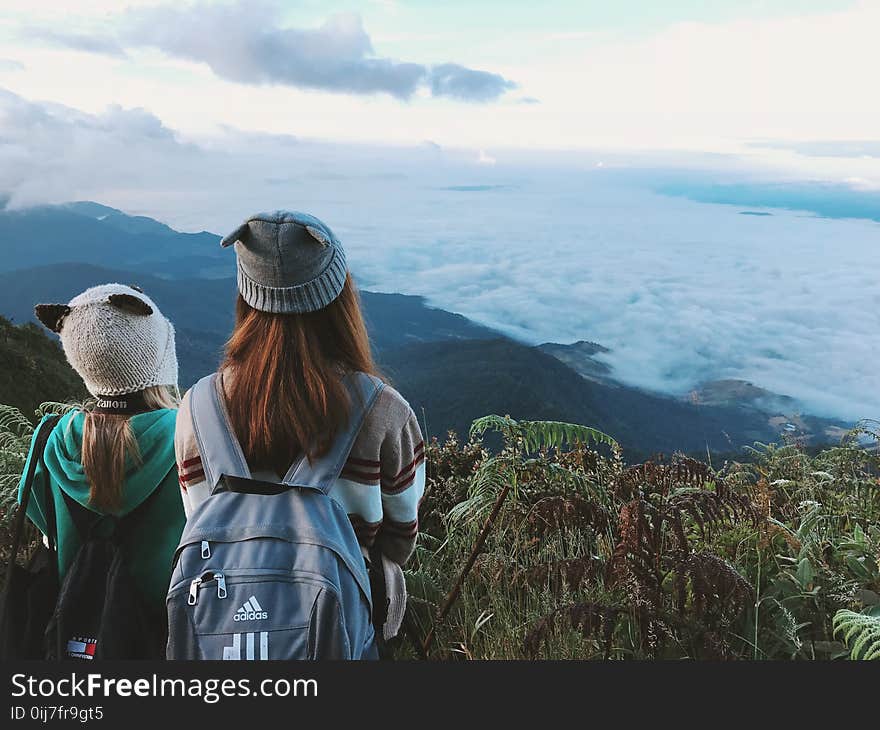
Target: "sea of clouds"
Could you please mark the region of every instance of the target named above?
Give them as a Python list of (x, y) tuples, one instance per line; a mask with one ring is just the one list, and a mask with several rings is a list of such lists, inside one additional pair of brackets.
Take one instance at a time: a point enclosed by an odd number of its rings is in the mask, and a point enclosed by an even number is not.
[(812, 412), (852, 419), (880, 416), (880, 286), (880, 225), (874, 222), (824, 219), (800, 212), (774, 211), (772, 216), (741, 215), (742, 208), (693, 202), (620, 186), (598, 174), (545, 174), (504, 187), (452, 190), (400, 181), (375, 182), (352, 190), (345, 205), (336, 206), (329, 197), (313, 200), (315, 210), (326, 210), (346, 242), (355, 271), (371, 288), (424, 295), (435, 305), (455, 311), (530, 343), (592, 340), (612, 349), (605, 358), (623, 382), (680, 395), (702, 381), (723, 378), (742, 378), (777, 393), (793, 396)]
[(432, 144), (403, 149), (314, 143), (284, 136), (221, 130), (215, 138), (184, 141), (144, 110), (111, 109), (99, 116), (35, 103), (0, 90), (0, 188), (12, 207), (85, 198), (157, 218), (183, 230), (210, 230), (223, 235), (251, 212), (276, 208), (304, 209), (325, 219), (344, 241), (354, 273), (369, 289), (424, 295), (432, 305), (455, 311), (528, 342), (593, 340), (612, 350), (605, 358), (623, 382), (681, 395), (703, 380), (737, 377), (799, 400), (810, 412), (852, 419), (880, 416), (880, 224), (870, 221), (825, 219), (803, 212), (774, 210), (770, 216), (742, 215), (743, 207), (702, 203), (650, 193), (651, 171), (640, 179), (616, 174), (612, 166), (539, 159), (509, 161), (502, 152), (445, 151)]

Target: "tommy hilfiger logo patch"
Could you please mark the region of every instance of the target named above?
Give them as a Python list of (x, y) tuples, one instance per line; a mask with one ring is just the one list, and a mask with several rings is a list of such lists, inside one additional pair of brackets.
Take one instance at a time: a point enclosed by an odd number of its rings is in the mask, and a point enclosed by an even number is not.
[(66, 652), (68, 657), (76, 659), (90, 660), (94, 659), (97, 646), (97, 639), (77, 636), (75, 636), (67, 642)]
[(252, 595), (237, 611), (234, 615), (233, 620), (235, 621), (260, 620), (268, 618), (268, 612), (263, 610), (256, 597)]

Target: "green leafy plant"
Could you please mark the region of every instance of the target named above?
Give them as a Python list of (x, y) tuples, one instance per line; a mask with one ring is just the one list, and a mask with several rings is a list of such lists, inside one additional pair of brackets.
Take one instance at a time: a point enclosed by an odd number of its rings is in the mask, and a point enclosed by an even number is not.
[(850, 649), (850, 655), (852, 659), (871, 660), (880, 660), (880, 615), (873, 615), (858, 613), (848, 610), (841, 610), (836, 613), (833, 622), (835, 635), (840, 634)]
[(23, 471), (34, 430), (35, 423), (50, 413), (62, 414), (81, 405), (55, 402), (45, 402), (40, 405), (34, 414), (33, 421), (14, 406), (0, 404), (0, 523), (5, 524), (14, 511), (12, 508), (16, 502), (18, 485)]
[[(566, 425), (545, 424), (533, 429), (511, 418), (494, 416), (478, 420), (467, 443), (454, 437), (428, 445), (429, 485), (422, 513), (425, 532), (407, 574), (414, 631), (422, 637), (432, 635), (432, 658), (609, 658), (836, 659), (850, 654), (832, 622), (838, 610), (865, 611), (880, 604), (880, 493), (877, 454), (865, 435), (848, 435), (837, 445), (812, 454), (796, 444), (758, 444), (743, 452), (744, 459), (715, 467), (678, 455), (627, 466), (613, 443)], [(481, 445), (482, 436), (500, 432), (504, 446), (494, 455)]]
[(0, 508), (3, 514), (3, 520), (6, 521), (12, 512), (11, 507), (16, 501), (18, 483), (24, 466), (34, 427), (32, 422), (15, 407), (0, 404)]
[(580, 444), (603, 443), (614, 449), (620, 450), (613, 438), (595, 429), (574, 424), (548, 421), (517, 421), (508, 416), (490, 415), (474, 421), (471, 430), (471, 438), (480, 437), (490, 430), (501, 434), (504, 440), (504, 447), (499, 455), (486, 459), (478, 468), (471, 482), (467, 499), (454, 507), (449, 514), (449, 520), (453, 524), (478, 518), (488, 509), (488, 514), (459, 573), (446, 597), (439, 607), (434, 625), (429, 630), (423, 643), (423, 649), (426, 653), (431, 645), (437, 625), (443, 622), (460, 594), (464, 582), (476, 562), (509, 494), (517, 499), (521, 471), (534, 464), (529, 455), (540, 450), (557, 449), (566, 444)]

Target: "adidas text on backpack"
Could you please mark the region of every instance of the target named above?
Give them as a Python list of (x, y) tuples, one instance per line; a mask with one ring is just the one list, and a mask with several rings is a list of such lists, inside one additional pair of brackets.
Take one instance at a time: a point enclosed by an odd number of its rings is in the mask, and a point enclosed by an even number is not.
[(211, 494), (189, 518), (178, 547), (167, 601), (169, 630), (166, 658), (210, 660), (377, 659), (371, 616), (370, 586), (366, 564), (349, 518), (340, 504), (328, 496), (328, 491), (337, 480), (367, 413), (385, 384), (364, 373), (353, 373), (344, 378), (352, 399), (348, 425), (338, 433), (327, 454), (310, 464), (305, 457), (293, 464), (281, 483), (254, 481), (230, 425), (216, 374), (203, 379), (192, 388), (190, 398), (193, 426)]
[(233, 618), (234, 621), (261, 620), (269, 618), (268, 612), (264, 611), (258, 602), (255, 596), (252, 595), (236, 612)]

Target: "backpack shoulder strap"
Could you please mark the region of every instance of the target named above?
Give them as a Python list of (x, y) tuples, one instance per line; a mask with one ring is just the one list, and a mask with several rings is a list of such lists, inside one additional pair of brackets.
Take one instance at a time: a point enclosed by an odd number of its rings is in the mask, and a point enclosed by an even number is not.
[(82, 543), (91, 538), (96, 527), (102, 522), (113, 522), (112, 533), (113, 537), (118, 540), (124, 540), (139, 523), (151, 504), (157, 500), (159, 494), (163, 487), (160, 482), (152, 491), (139, 505), (123, 516), (95, 512), (76, 501), (62, 489), (59, 490), (69, 514), (75, 530)]
[(338, 433), (329, 451), (324, 456), (312, 463), (304, 458), (292, 465), (282, 483), (291, 486), (302, 486), (315, 488), (327, 494), (341, 473), (366, 416), (385, 384), (380, 379), (361, 372), (355, 372), (345, 376), (344, 381), (351, 397), (351, 404), (348, 422), (345, 428)]
[(117, 519), (114, 536), (119, 540), (125, 540), (138, 526), (144, 519), (152, 504), (158, 501), (159, 496), (163, 489), (163, 483), (159, 483), (153, 490), (138, 506), (122, 517)]
[(223, 475), (251, 479), (251, 474), (239, 443), (233, 433), (226, 406), (220, 391), (221, 383), (218, 374), (214, 373), (199, 380), (190, 391), (190, 406), (193, 428), (209, 489), (213, 490)]
[[(54, 415), (48, 417), (40, 424), (34, 437), (28, 470), (25, 476), (24, 487), (12, 531), (12, 539), (10, 549), (10, 566), (14, 563), (22, 540), (26, 515), (33, 489), (37, 464), (42, 461), (44, 450), (49, 437), (60, 419), (60, 416)], [(54, 517), (54, 509), (49, 512), (51, 506), (48, 502), (53, 497), (47, 488), (45, 497), (47, 501), (46, 506), (47, 513), (46, 520), (47, 536), (50, 542), (50, 549), (54, 549), (54, 536), (55, 532)]]
[(63, 489), (59, 488), (61, 496), (69, 515), (75, 531), (79, 537), (81, 542), (85, 541), (90, 535), (92, 530), (105, 516), (95, 512), (82, 505), (67, 494)]

